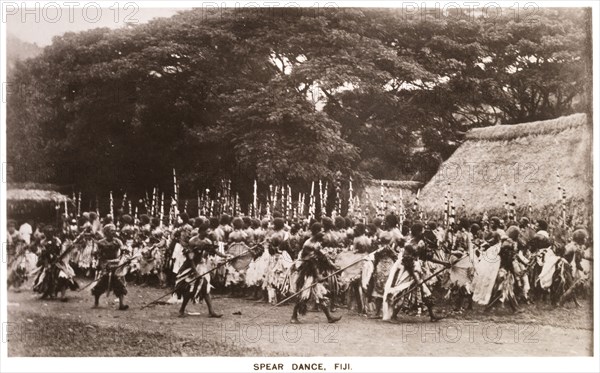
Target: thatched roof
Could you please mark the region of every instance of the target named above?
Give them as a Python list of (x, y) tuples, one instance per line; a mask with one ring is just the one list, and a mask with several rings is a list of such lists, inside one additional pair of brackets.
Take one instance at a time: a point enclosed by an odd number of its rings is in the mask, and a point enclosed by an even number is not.
[(54, 184), (47, 183), (29, 182), (15, 182), (9, 181), (7, 184), (7, 189), (22, 189), (33, 190), (31, 189), (56, 191), (64, 190), (69, 186), (61, 186)]
[(471, 213), (480, 213), (497, 209), (503, 209), (505, 200), (504, 193), (506, 187), (510, 203), (515, 195), (517, 207), (526, 207), (529, 202), (529, 190), (531, 190), (531, 202), (533, 209), (539, 210), (560, 202), (557, 179), (557, 171), (569, 202), (578, 201), (586, 204), (591, 195), (592, 183), (591, 155), (592, 149), (592, 133), (585, 114), (574, 114), (551, 120), (512, 125), (505, 125), (474, 129), (467, 133), (466, 140), (447, 161), (443, 163), (437, 173), (421, 192), (420, 201), (424, 210), (434, 212), (443, 210), (445, 192), (450, 189), (457, 208), (461, 207)]
[(54, 202), (58, 203), (66, 201), (64, 200), (71, 201), (68, 197), (58, 192), (50, 190), (32, 189), (9, 189), (7, 191), (6, 200), (9, 202), (20, 202), (25, 201), (40, 202)]
[(415, 181), (381, 180), (372, 180), (366, 183), (362, 191), (358, 194), (361, 199), (361, 206), (364, 208), (369, 207), (369, 210), (372, 216), (377, 209), (377, 207), (380, 202), (381, 189), (382, 183), (384, 188), (384, 204), (387, 200), (388, 207), (388, 211), (399, 211), (401, 200), (402, 200), (405, 210), (411, 204), (416, 194), (417, 190), (423, 186), (422, 182)]

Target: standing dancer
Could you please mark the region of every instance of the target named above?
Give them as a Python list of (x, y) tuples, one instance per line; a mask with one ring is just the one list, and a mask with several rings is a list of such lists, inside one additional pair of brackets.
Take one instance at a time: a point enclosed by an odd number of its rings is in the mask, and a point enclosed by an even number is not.
[[(413, 308), (415, 303), (422, 303), (427, 306), (431, 322), (435, 322), (441, 319), (434, 314), (433, 305), (432, 294), (425, 280), (426, 273), (423, 267), (417, 250), (412, 245), (407, 244), (404, 249), (402, 258), (397, 261), (391, 271), (386, 286), (386, 290), (384, 294), (383, 317), (384, 320), (396, 320), (399, 311)], [(413, 294), (418, 291), (420, 294)]]
[(120, 256), (124, 245), (119, 239), (115, 237), (116, 229), (115, 225), (111, 224), (107, 224), (103, 229), (105, 237), (98, 242), (98, 256), (100, 275), (99, 281), (91, 291), (94, 296), (94, 304), (93, 308), (99, 307), (99, 299), (102, 294), (106, 292), (108, 296), (111, 290), (119, 299), (119, 310), (126, 310), (130, 307), (124, 304), (124, 297), (127, 293), (126, 286), (122, 278), (115, 273), (119, 268)]
[(33, 288), (34, 291), (42, 294), (42, 299), (51, 298), (55, 298), (60, 291), (62, 301), (67, 301), (66, 294), (67, 288), (75, 291), (79, 287), (75, 279), (75, 274), (69, 263), (69, 255), (70, 247), (63, 246), (61, 242), (55, 235), (54, 227), (46, 226), (44, 233), (45, 238), (42, 242), (42, 252), (38, 261), (38, 267), (41, 267), (41, 271), (35, 281)]
[(228, 259), (228, 256), (220, 253), (216, 248), (216, 245), (208, 237), (209, 224), (203, 223), (199, 228), (198, 234), (189, 240), (189, 246), (186, 252), (186, 259), (180, 268), (176, 278), (175, 293), (183, 299), (179, 312), (179, 317), (186, 317), (185, 309), (190, 300), (194, 302), (204, 300), (208, 309), (209, 317), (214, 318), (220, 318), (223, 314), (219, 314), (214, 311), (210, 294), (210, 274), (201, 275), (209, 270), (208, 261), (208, 257), (212, 255), (217, 255)]
[[(298, 278), (296, 282), (296, 288), (299, 290), (306, 289), (302, 291), (294, 308), (290, 323), (299, 324), (298, 314), (304, 315), (307, 311), (307, 302), (312, 299), (316, 302), (327, 317), (328, 323), (334, 323), (340, 320), (342, 317), (333, 317), (330, 312), (329, 307), (330, 300), (328, 296), (328, 292), (324, 285), (321, 283), (322, 275), (328, 271), (335, 271), (335, 268), (321, 251), (322, 240), (323, 236), (322, 227), (321, 223), (314, 223), (311, 227), (311, 238), (305, 242), (299, 256), (299, 260), (294, 264), (298, 272)], [(320, 282), (310, 288), (307, 288), (315, 282)]]

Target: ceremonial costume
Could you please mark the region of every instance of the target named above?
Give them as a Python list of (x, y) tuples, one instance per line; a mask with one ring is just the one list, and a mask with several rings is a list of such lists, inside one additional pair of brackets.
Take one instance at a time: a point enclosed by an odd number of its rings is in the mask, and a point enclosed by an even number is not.
[(269, 238), (269, 254), (270, 252), (269, 262), (267, 267), (266, 282), (269, 302), (273, 304), (277, 303), (278, 294), (282, 292), (288, 270), (293, 263), (293, 261), (288, 251), (289, 249), (288, 245), (289, 233), (284, 230), (283, 218), (276, 218), (274, 223), (276, 229)]
[(516, 279), (513, 262), (517, 251), (517, 243), (510, 238), (505, 238), (500, 244), (500, 249), (498, 254), (500, 259), (500, 266), (492, 294), (491, 302), (487, 305), (489, 307), (493, 306), (498, 301), (502, 303), (507, 301), (513, 311), (518, 311), (518, 303), (516, 299), (515, 292)]
[(425, 281), (425, 272), (414, 248), (410, 244), (405, 247), (403, 257), (395, 262), (385, 285), (383, 309), (383, 320), (389, 320), (394, 319), (399, 311), (409, 311), (422, 302), (427, 306), (431, 321), (436, 321), (439, 319), (434, 315), (433, 308), (433, 303), (431, 297), (431, 292)]
[(294, 265), (297, 272), (297, 278), (294, 291), (300, 292), (298, 299), (293, 311), (291, 323), (299, 323), (298, 314), (304, 315), (307, 311), (307, 302), (314, 301), (327, 316), (328, 322), (333, 323), (338, 321), (342, 318), (331, 316), (329, 308), (330, 304), (329, 290), (320, 282), (323, 277), (323, 274), (335, 271), (335, 268), (328, 259), (321, 251), (321, 225), (315, 222), (311, 228), (313, 234), (311, 238), (305, 242), (302, 249), (298, 260)]
[(97, 254), (98, 260), (98, 268), (100, 275), (98, 282), (90, 291), (95, 298), (94, 306), (98, 307), (99, 297), (104, 293), (108, 294), (112, 291), (119, 298), (120, 304), (119, 309), (124, 310), (129, 307), (123, 303), (123, 298), (127, 293), (126, 285), (123, 277), (119, 276), (120, 270), (126, 262), (120, 263), (121, 254), (124, 244), (114, 236), (114, 225), (110, 224), (104, 227), (105, 237), (98, 242), (98, 250)]
[(88, 229), (87, 227), (80, 239), (76, 242), (80, 248), (80, 253), (78, 261), (78, 265), (81, 270), (85, 271), (86, 275), (89, 276), (92, 269), (96, 267), (97, 265), (94, 258), (97, 250), (97, 245), (90, 225)]
[(466, 298), (469, 301), (468, 308), (472, 309), (472, 282), (474, 275), (474, 263), (476, 259), (471, 240), (471, 234), (467, 231), (468, 223), (464, 221), (460, 223), (460, 228), (454, 236), (454, 241), (451, 248), (449, 260), (454, 265), (448, 271), (448, 280), (445, 286), (451, 291), (455, 290), (458, 294), (456, 301), (455, 310), (461, 312), (463, 302)]
[(205, 300), (208, 308), (210, 317), (222, 317), (213, 311), (210, 295), (211, 286), (210, 282), (211, 278), (210, 273), (206, 273), (211, 269), (210, 266), (209, 256), (218, 255), (214, 244), (206, 235), (205, 230), (202, 235), (193, 237), (189, 242), (189, 248), (186, 252), (186, 257), (177, 274), (175, 288), (175, 295), (184, 298), (178, 315), (185, 316), (185, 308), (191, 299), (194, 303)]
[[(229, 234), (229, 246), (228, 251), (230, 255), (237, 256), (249, 250), (248, 242), (249, 238), (248, 234), (242, 229), (241, 219), (234, 221), (237, 223), (238, 227)], [(231, 262), (226, 267), (226, 276), (225, 287), (239, 287), (245, 285), (245, 277), (247, 268), (235, 268)], [(235, 244), (235, 250), (233, 248)]]
[(76, 290), (78, 286), (77, 282), (74, 280), (75, 274), (69, 263), (69, 251), (70, 247), (63, 247), (61, 241), (57, 238), (47, 233), (48, 238), (42, 241), (42, 245), (43, 249), (38, 261), (38, 266), (41, 270), (34, 283), (33, 288), (34, 291), (42, 294), (42, 298), (52, 297), (56, 297), (57, 293), (62, 291), (62, 299), (66, 301), (65, 293), (66, 289)]
[[(8, 286), (17, 289), (27, 280), (30, 266), (27, 265), (29, 257), (28, 256), (27, 244), (21, 237), (18, 231), (14, 230), (14, 226), (9, 228), (8, 237), (8, 247), (7, 245), (8, 253), (7, 252), (8, 260), (7, 266), (8, 270), (8, 277), (7, 275)], [(34, 266), (37, 262), (37, 258), (35, 258)]]

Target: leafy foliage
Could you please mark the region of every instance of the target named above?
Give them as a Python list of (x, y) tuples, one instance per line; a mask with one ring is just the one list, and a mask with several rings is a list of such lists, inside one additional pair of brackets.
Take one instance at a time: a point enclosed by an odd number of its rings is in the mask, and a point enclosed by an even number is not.
[(16, 64), (9, 78), (21, 89), (8, 95), (8, 157), (16, 167), (11, 176), (18, 181), (40, 181), (75, 185), (86, 193), (104, 193), (119, 186), (133, 194), (154, 186), (169, 187), (172, 167), (182, 176), (183, 194), (195, 194), (196, 187), (214, 185), (224, 176), (243, 186), (256, 178), (265, 183), (286, 183), (305, 187), (311, 179), (328, 178), (339, 172), (359, 180), (370, 177), (426, 180), (455, 149), (465, 131), (472, 127), (539, 120), (571, 113), (584, 105), (586, 32), (583, 9), (543, 9), (534, 22), (505, 15), (496, 19), (455, 17), (412, 19), (386, 9), (349, 9), (321, 10), (316, 14), (295, 9), (261, 10), (231, 10), (213, 14), (197, 9), (141, 25), (114, 30), (100, 29), (60, 36), (38, 56)]

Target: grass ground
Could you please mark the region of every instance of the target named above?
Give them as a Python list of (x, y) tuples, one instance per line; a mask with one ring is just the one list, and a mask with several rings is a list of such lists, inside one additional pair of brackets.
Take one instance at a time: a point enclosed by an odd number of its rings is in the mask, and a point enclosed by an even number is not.
[[(310, 312), (302, 318), (303, 324), (297, 326), (289, 323), (292, 306), (273, 307), (264, 303), (215, 295), (215, 308), (225, 315), (220, 319), (208, 319), (205, 304), (191, 305), (188, 310), (196, 315), (185, 318), (177, 318), (178, 305), (159, 305), (141, 309), (146, 302), (161, 295), (165, 289), (130, 286), (127, 298), (130, 310), (118, 311), (113, 299), (102, 298), (100, 309), (90, 309), (93, 302), (88, 290), (70, 293), (69, 302), (39, 300), (37, 295), (28, 290), (8, 293), (8, 356), (590, 356), (593, 352), (593, 321), (591, 303), (585, 300), (579, 309), (567, 304), (564, 308), (554, 308), (544, 304), (525, 306), (523, 313), (514, 315), (501, 307), (487, 314), (480, 308), (461, 315), (452, 315), (449, 308), (439, 307), (445, 318), (437, 323), (430, 323), (426, 317), (402, 316), (401, 322), (393, 324), (379, 320), (368, 319), (345, 309), (340, 309), (335, 313), (344, 317), (338, 324), (327, 324), (323, 313)], [(445, 302), (438, 298), (438, 305)]]

